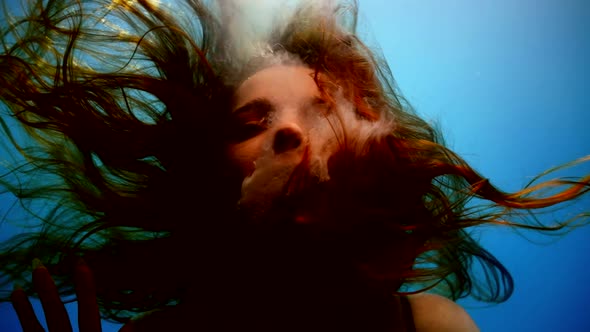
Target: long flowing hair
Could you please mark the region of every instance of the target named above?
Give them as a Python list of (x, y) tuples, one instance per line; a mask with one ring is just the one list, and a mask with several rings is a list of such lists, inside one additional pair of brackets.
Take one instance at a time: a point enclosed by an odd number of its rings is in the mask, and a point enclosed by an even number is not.
[[(236, 221), (235, 206), (240, 194), (239, 179), (227, 164), (225, 148), (232, 139), (228, 117), (233, 89), (256, 68), (257, 60), (279, 52), (291, 54), (316, 71), (315, 79), (323, 95), (335, 104), (340, 96), (353, 105), (358, 116), (369, 121), (392, 120), (390, 133), (362, 141), (344, 134), (341, 148), (329, 161), (331, 180), (320, 186), (298, 188), (305, 182), (306, 168), (296, 169), (288, 186), (289, 198), (282, 206), (287, 210), (296, 203), (308, 206), (311, 215), (321, 215), (321, 228), (331, 229), (330, 245), (349, 256), (363, 276), (383, 292), (417, 292), (431, 289), (454, 299), (470, 296), (489, 302), (504, 302), (513, 292), (513, 281), (507, 269), (469, 235), (470, 228), (478, 225), (493, 224), (543, 231), (556, 231), (586, 223), (585, 214), (549, 225), (540, 223), (529, 212), (574, 200), (590, 190), (590, 177), (535, 182), (515, 193), (502, 192), (446, 146), (438, 130), (416, 115), (399, 91), (386, 63), (356, 36), (356, 3), (327, 6), (300, 6), (276, 23), (266, 36), (244, 48), (232, 47), (239, 38), (227, 26), (232, 18), (223, 5), (195, 0), (173, 2), (78, 0), (31, 1), (22, 14), (5, 15), (0, 58), (3, 146), (12, 158), (0, 180), (6, 197), (14, 197), (15, 212), (4, 215), (5, 222), (16, 223), (23, 231), (2, 243), (0, 254), (1, 285), (17, 283), (33, 296), (28, 263), (39, 257), (54, 275), (61, 294), (67, 299), (73, 297), (72, 268), (81, 256), (95, 272), (99, 303), (106, 318), (122, 321), (134, 314), (181, 303), (194, 292), (195, 284), (235, 282), (229, 275), (240, 275), (230, 263), (268, 249), (269, 243), (279, 246), (295, 242), (270, 240)], [(309, 205), (309, 192), (326, 204), (320, 207)], [(244, 234), (258, 237), (260, 244), (249, 242)], [(197, 278), (191, 271), (196, 267), (201, 271)], [(0, 298), (8, 301), (8, 290)], [(248, 244), (253, 248), (239, 253)]]

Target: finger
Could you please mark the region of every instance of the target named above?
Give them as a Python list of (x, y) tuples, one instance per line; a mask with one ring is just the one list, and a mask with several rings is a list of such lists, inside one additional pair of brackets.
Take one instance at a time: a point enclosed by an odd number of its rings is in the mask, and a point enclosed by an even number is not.
[(57, 289), (47, 269), (38, 259), (33, 259), (33, 285), (41, 301), (45, 315), (47, 325), (49, 332), (71, 332), (72, 329), (67, 312), (61, 300)]
[(44, 332), (44, 330), (40, 323), (35, 314), (32, 306), (25, 292), (20, 288), (16, 288), (11, 295), (11, 301), (12, 305), (15, 310), (23, 330), (23, 332)]
[(75, 279), (75, 284), (78, 303), (78, 321), (80, 332), (101, 332), (101, 321), (96, 298), (96, 290), (93, 276), (89, 268), (81, 258), (76, 266)]

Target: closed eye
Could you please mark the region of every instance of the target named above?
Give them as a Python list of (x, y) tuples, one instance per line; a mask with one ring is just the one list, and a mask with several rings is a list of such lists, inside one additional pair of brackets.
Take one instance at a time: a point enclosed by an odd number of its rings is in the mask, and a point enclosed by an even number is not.
[(310, 102), (310, 106), (315, 109), (319, 109), (320, 111), (323, 115), (327, 115), (331, 113), (332, 111), (332, 107), (331, 103), (320, 97), (313, 97)]
[(256, 136), (268, 128), (268, 120), (269, 118), (275, 110), (274, 106), (266, 98), (258, 98), (249, 102), (233, 111), (231, 117), (231, 137), (236, 141), (243, 141)]

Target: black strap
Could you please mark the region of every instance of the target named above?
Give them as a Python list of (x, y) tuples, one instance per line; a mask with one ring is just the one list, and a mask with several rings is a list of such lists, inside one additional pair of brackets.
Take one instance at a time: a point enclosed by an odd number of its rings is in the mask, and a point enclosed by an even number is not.
[(388, 330), (394, 332), (415, 332), (415, 327), (414, 320), (412, 312), (411, 305), (407, 297), (403, 296), (393, 296), (391, 300), (390, 315), (392, 315), (390, 322), (394, 325), (390, 325)]
[(400, 307), (403, 319), (404, 325), (405, 323), (405, 328), (407, 332), (415, 332), (415, 328), (414, 319), (412, 311), (411, 305), (408, 298), (405, 296), (399, 296), (401, 307)]

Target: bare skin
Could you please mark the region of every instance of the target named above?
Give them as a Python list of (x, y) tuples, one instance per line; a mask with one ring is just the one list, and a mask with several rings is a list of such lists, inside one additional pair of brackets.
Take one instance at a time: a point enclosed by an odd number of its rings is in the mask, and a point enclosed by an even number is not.
[[(229, 147), (229, 159), (241, 169), (244, 178), (241, 203), (254, 206), (255, 211), (264, 213), (265, 203), (272, 201), (272, 197), (281, 191), (282, 186), (301, 159), (305, 149), (309, 149), (312, 156), (317, 162), (314, 166), (318, 179), (328, 175), (323, 163), (333, 150), (334, 144), (332, 128), (328, 120), (330, 115), (321, 98), (311, 69), (303, 66), (275, 66), (260, 71), (244, 82), (237, 90), (234, 111), (237, 121), (246, 131), (242, 139)], [(446, 298), (430, 294), (420, 294), (409, 297), (414, 317), (417, 332), (443, 332), (447, 331), (474, 332), (479, 330), (471, 318), (461, 306)], [(34, 287), (41, 300), (50, 332), (73, 331), (70, 322), (48, 270), (38, 262), (34, 264), (33, 279)], [(88, 267), (81, 262), (76, 268), (76, 291), (78, 299), (79, 332), (100, 332), (101, 328), (93, 278)], [(18, 289), (13, 292), (12, 302), (21, 322), (24, 332), (39, 332), (43, 330), (24, 292)], [(172, 318), (160, 315), (146, 315), (136, 322), (131, 322), (122, 327), (121, 332), (138, 331), (163, 319), (167, 322)], [(371, 122), (351, 116), (349, 126), (360, 128), (373, 126)]]
[(473, 320), (469, 315), (461, 306), (446, 298), (438, 295), (425, 293), (411, 296), (409, 298), (413, 313), (416, 330), (418, 332), (478, 332), (479, 329)]
[(351, 103), (338, 96), (333, 96), (337, 105), (332, 105), (323, 98), (315, 80), (315, 71), (303, 65), (276, 65), (261, 70), (244, 81), (235, 92), (232, 114), (233, 130), (237, 137), (228, 148), (228, 160), (241, 171), (242, 181), (242, 194), (239, 206), (247, 210), (251, 215), (264, 214), (273, 200), (280, 194), (295, 168), (301, 163), (303, 158), (308, 158), (310, 172), (318, 182), (329, 181), (328, 160), (339, 147), (344, 132), (349, 136), (365, 137), (378, 134), (385, 130), (389, 131), (390, 125), (385, 117), (378, 121), (370, 121), (359, 116)]
[[(479, 330), (475, 323), (463, 308), (447, 298), (432, 294), (420, 294), (409, 296), (417, 332), (478, 332)], [(59, 297), (54, 283), (47, 269), (41, 265), (35, 263), (36, 267), (33, 272), (33, 283), (43, 305), (44, 312), (50, 332), (72, 331), (72, 327), (64, 307)], [(95, 289), (92, 274), (88, 267), (81, 262), (76, 268), (76, 291), (78, 299), (78, 319), (80, 332), (101, 332), (100, 318), (95, 296)], [(44, 331), (25, 293), (20, 289), (16, 289), (12, 295), (12, 303), (19, 318), (24, 332), (40, 332)], [(124, 332), (139, 331), (133, 321), (123, 326), (119, 331)], [(143, 323), (149, 325), (150, 315), (143, 317)]]
[(330, 115), (326, 103), (322, 100), (313, 76), (315, 71), (303, 66), (289, 66), (279, 65), (261, 70), (246, 80), (236, 91), (233, 111), (234, 129), (239, 137), (228, 149), (230, 162), (241, 170), (243, 178), (241, 199), (239, 203), (240, 207), (248, 210), (251, 215), (263, 214), (267, 210), (272, 199), (279, 194), (296, 166), (301, 162), (306, 152), (312, 161), (312, 170), (320, 181), (327, 179), (327, 158), (336, 147), (336, 143), (329, 120)]
[[(332, 151), (333, 137), (328, 121), (329, 115), (323, 107), (317, 85), (313, 79), (313, 70), (303, 66), (284, 66), (279, 65), (262, 70), (249, 78), (236, 90), (234, 111), (240, 118), (245, 113), (243, 124), (257, 126), (253, 134), (229, 148), (230, 158), (243, 172), (244, 180), (242, 200), (261, 202), (268, 199), (278, 192), (296, 164), (300, 162), (304, 149), (310, 146), (312, 155), (321, 160), (327, 158)], [(431, 294), (410, 296), (417, 332), (442, 331), (479, 331), (472, 319), (463, 308), (452, 301), (443, 297)], [(371, 122), (340, 114), (341, 118), (350, 119), (356, 123), (346, 123), (350, 127), (369, 127), (375, 125)], [(324, 174), (324, 170), (318, 169), (317, 174)], [(282, 145), (276, 144), (281, 139)], [(353, 110), (342, 110), (349, 113)], [(277, 150), (277, 146), (284, 147)], [(319, 162), (318, 167), (324, 165)]]
[[(72, 331), (72, 326), (65, 308), (59, 296), (58, 291), (48, 270), (38, 260), (34, 260), (33, 265), (33, 286), (41, 301), (49, 332), (63, 332)], [(87, 265), (80, 261), (76, 267), (75, 274), (75, 287), (78, 300), (78, 320), (80, 332), (101, 332), (100, 316), (96, 299), (96, 294), (94, 280), (91, 272)], [(22, 289), (15, 289), (11, 295), (12, 304), (17, 314), (24, 332), (39, 332), (44, 331), (34, 311), (28, 298)]]

